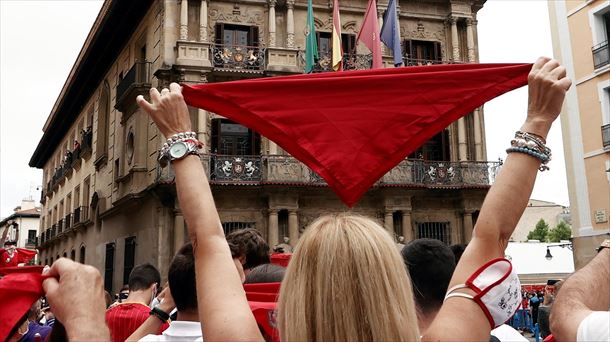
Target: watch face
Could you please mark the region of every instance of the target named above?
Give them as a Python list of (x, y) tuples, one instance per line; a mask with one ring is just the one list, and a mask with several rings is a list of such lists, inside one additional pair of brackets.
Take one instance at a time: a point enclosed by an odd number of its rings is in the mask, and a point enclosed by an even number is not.
[(187, 145), (183, 142), (178, 142), (174, 144), (170, 148), (169, 152), (170, 156), (174, 159), (180, 158), (184, 156), (187, 153), (188, 149)]

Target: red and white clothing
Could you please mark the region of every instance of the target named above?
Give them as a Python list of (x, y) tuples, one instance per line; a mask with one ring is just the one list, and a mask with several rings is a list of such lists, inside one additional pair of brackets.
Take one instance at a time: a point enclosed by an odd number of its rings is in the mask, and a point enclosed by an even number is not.
[(16, 248), (12, 255), (4, 248), (0, 248), (0, 268), (7, 267), (13, 267), (17, 266), (21, 263), (25, 263), (29, 262), (33, 258), (34, 258), (37, 253), (36, 251), (22, 248)]
[[(142, 303), (121, 303), (111, 308), (106, 311), (106, 322), (109, 328), (113, 342), (123, 342), (149, 317), (150, 309), (148, 306)], [(162, 333), (169, 325), (167, 323), (163, 324), (158, 333)]]

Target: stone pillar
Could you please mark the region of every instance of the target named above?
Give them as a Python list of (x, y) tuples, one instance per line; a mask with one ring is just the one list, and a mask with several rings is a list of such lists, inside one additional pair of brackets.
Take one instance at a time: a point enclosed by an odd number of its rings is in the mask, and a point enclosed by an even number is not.
[(208, 14), (207, 1), (205, 0), (201, 0), (200, 15), (200, 22), (199, 41), (202, 42), (207, 42), (208, 40), (208, 34), (207, 30), (208, 22)]
[(413, 240), (413, 232), (411, 218), (411, 211), (409, 210), (403, 210), (402, 223), (402, 235), (404, 238), (404, 243)]
[(268, 140), (269, 144), (269, 154), (272, 155), (277, 155), (277, 144), (274, 142), (270, 140)]
[(188, 38), (188, 0), (182, 0), (181, 2), (180, 15), (180, 32), (179, 39), (182, 40), (187, 40)]
[(173, 255), (184, 245), (185, 241), (185, 222), (181, 211), (176, 211), (174, 217), (173, 248), (174, 246)]
[(393, 211), (389, 209), (387, 209), (386, 208), (385, 213), (384, 225), (387, 231), (394, 237), (394, 232), (393, 215)]
[(463, 235), (464, 239), (463, 243), (464, 243), (468, 244), (472, 237), (473, 228), (472, 211), (466, 209), (463, 213)]
[(269, 29), (268, 27), (269, 35), (269, 47), (275, 47), (276, 45), (276, 26), (275, 7), (277, 0), (269, 0)]
[(289, 232), (290, 246), (295, 247), (298, 241), (299, 236), (298, 221), (297, 210), (295, 209), (289, 209), (289, 215), (288, 224)]
[(463, 117), (458, 120), (457, 124), (458, 128), (458, 157), (459, 161), (466, 161), (467, 159), (467, 152), (466, 129), (465, 120)]
[(467, 20), (466, 18), (467, 38), (468, 60), (468, 62), (473, 63), (476, 61), (475, 54), (473, 24), (473, 20), (469, 18)]
[(474, 128), (474, 136), (475, 152), (474, 154), (475, 160), (479, 161), (486, 160), (486, 156), (484, 155), (484, 151), (482, 139), (482, 133), (483, 127), (480, 119), (482, 115), (481, 114), (481, 108), (476, 108), (473, 114)]
[(457, 18), (455, 17), (450, 17), (449, 19), (451, 26), (452, 47), (453, 59), (455, 61), (460, 61), (459, 39), (458, 35), (457, 24)]
[(287, 0), (286, 4), (287, 6), (287, 10), (286, 31), (287, 31), (286, 46), (288, 48), (294, 48), (294, 39), (295, 35), (294, 30), (294, 6), (295, 0)]
[(197, 139), (202, 142), (206, 145), (210, 145), (206, 138), (207, 129), (208, 113), (208, 112), (202, 109), (198, 109), (197, 116), (198, 117), (197, 122), (197, 129), (196, 127), (197, 135)]
[(278, 221), (278, 210), (276, 209), (269, 209), (268, 235), (268, 243), (271, 248), (275, 246), (279, 243), (278, 234), (279, 236)]
[[(383, 26), (383, 10), (378, 8), (378, 26), (380, 30)], [(381, 47), (381, 51), (382, 55), (385, 55), (386, 53), (386, 48), (384, 43), (382, 42), (380, 43)]]

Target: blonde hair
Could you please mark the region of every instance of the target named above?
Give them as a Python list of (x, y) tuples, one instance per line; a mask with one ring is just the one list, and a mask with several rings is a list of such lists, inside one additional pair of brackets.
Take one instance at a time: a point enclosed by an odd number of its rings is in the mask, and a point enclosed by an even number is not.
[(393, 240), (385, 229), (369, 218), (346, 214), (322, 216), (309, 226), (296, 247), (281, 287), (278, 306), (278, 319), (281, 341), (416, 341), (420, 338), (410, 280), (402, 259)]

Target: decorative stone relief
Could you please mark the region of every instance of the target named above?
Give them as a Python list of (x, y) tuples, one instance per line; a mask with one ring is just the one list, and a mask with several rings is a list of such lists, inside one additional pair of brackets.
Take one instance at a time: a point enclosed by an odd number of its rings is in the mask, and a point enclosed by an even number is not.
[[(357, 34), (359, 29), (356, 21), (349, 21), (342, 25), (342, 33), (350, 33)], [(331, 28), (332, 30), (332, 25)]]
[(209, 41), (214, 41), (215, 37), (215, 31), (214, 27), (217, 22), (239, 24), (246, 24), (259, 27), (259, 46), (264, 46), (266, 32), (267, 30), (265, 26), (265, 16), (262, 10), (250, 10), (246, 9), (244, 14), (238, 7), (233, 9), (232, 13), (226, 13), (221, 9), (212, 7), (209, 11), (209, 18), (210, 18), (208, 26), (208, 37)]
[(441, 46), (441, 59), (445, 61), (446, 51), (446, 37), (444, 29), (440, 29), (433, 31), (427, 30), (423, 23), (419, 22), (414, 30), (404, 26), (401, 26), (400, 29), (401, 38), (405, 39), (422, 40), (426, 40), (439, 42)]

